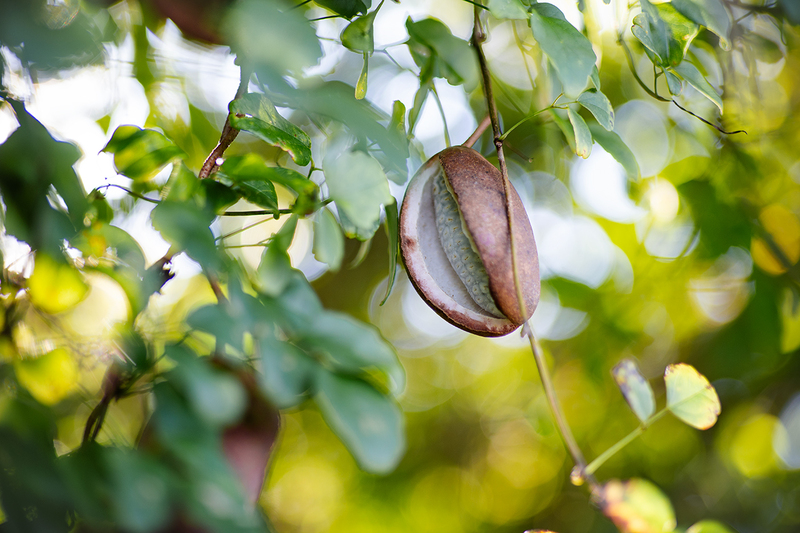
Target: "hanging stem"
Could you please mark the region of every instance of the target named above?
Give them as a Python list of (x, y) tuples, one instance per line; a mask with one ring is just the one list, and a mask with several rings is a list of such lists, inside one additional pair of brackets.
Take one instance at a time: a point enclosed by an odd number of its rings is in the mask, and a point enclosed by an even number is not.
[[(492, 127), (494, 142), (497, 151), (499, 165), (503, 181), (506, 204), (512, 260), (512, 268), (519, 307), (523, 317), (527, 315), (518, 267), (517, 252), (514, 239), (514, 217), (512, 217), (510, 184), (507, 167), (503, 151), (503, 138), (501, 134), (497, 109), (492, 90), (491, 76), (482, 47), (485, 36), (480, 24), (480, 11), (476, 6), (474, 16), (474, 24), (472, 44), (477, 53), (489, 115)], [(529, 339), (545, 393), (558, 429), (578, 470), (578, 481), (586, 480), (594, 494), (600, 495), (602, 488), (592, 475), (586, 473), (586, 461), (567, 423), (556, 394), (554, 385), (541, 349), (536, 341), (529, 324), (525, 321), (522, 332)]]

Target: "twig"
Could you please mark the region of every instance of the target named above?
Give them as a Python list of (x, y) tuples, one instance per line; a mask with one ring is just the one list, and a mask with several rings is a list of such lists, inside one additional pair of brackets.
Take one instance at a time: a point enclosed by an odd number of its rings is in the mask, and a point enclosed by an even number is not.
[(716, 125), (704, 118), (685, 108), (679, 104), (674, 100), (671, 101), (680, 109), (719, 131), (719, 132), (723, 134), (730, 135), (741, 133), (747, 134), (748, 133), (744, 130), (727, 131)]
[(481, 122), (476, 129), (472, 134), (462, 145), (462, 146), (470, 148), (474, 145), (481, 136), (490, 125), (492, 120), (488, 114)]
[(598, 496), (602, 493), (602, 487), (587, 469), (587, 463), (573, 435), (560, 406), (549, 370), (541, 348), (536, 340), (527, 321), (522, 328), (522, 332), (529, 340), (540, 376), (550, 408), (557, 426), (578, 471), (577, 481), (585, 480), (594, 494)]
[(98, 190), (102, 188), (106, 189), (112, 187), (117, 188), (124, 191), (130, 195), (139, 199), (152, 203), (156, 204), (160, 203), (160, 200), (155, 199), (147, 197), (142, 194), (138, 193), (127, 188), (116, 184), (103, 184), (105, 185), (98, 186), (97, 189)]
[[(204, 162), (198, 175), (200, 179), (208, 178), (218, 167), (217, 162), (224, 154), (225, 151), (237, 137), (239, 130), (230, 125), (229, 114), (224, 124), (219, 142), (209, 155)], [(234, 99), (240, 98), (247, 92), (249, 81), (253, 71), (249, 64), (242, 60), (240, 71), (240, 83)]]

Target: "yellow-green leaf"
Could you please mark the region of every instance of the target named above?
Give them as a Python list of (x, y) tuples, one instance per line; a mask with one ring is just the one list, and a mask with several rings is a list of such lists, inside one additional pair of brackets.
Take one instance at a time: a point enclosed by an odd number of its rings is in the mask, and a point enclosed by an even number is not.
[(609, 481), (602, 489), (602, 509), (605, 515), (624, 533), (665, 533), (672, 532), (676, 526), (676, 520), (673, 508), (669, 500), (658, 487), (648, 481), (641, 479), (633, 479), (626, 482), (615, 480)]
[(17, 379), (20, 384), (31, 393), (36, 400), (45, 405), (54, 405), (71, 393), (76, 388), (77, 380), (77, 367), (69, 353), (64, 348), (59, 348), (38, 357), (15, 360), (14, 366)]
[(710, 520), (703, 520), (696, 523), (689, 528), (685, 533), (734, 533), (734, 531), (718, 521)]
[(667, 407), (674, 415), (687, 424), (699, 429), (707, 429), (714, 425), (720, 412), (721, 408), (717, 393), (706, 377), (701, 374), (693, 367), (687, 364), (674, 364), (667, 367), (664, 378), (666, 383)]
[(55, 314), (68, 310), (78, 304), (87, 295), (88, 287), (84, 281), (82, 276), (77, 270), (65, 263), (58, 262), (49, 256), (40, 253), (37, 255), (33, 273), (28, 282), (30, 300), (38, 308), (46, 313)]
[(631, 408), (640, 421), (644, 422), (655, 412), (655, 400), (653, 391), (649, 384), (641, 374), (635, 362), (630, 359), (624, 359), (612, 369), (612, 373), (615, 380), (623, 395)]

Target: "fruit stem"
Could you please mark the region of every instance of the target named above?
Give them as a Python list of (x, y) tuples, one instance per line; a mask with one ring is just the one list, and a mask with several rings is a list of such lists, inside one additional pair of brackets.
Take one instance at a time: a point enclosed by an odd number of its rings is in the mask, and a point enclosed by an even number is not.
[(491, 123), (491, 119), (488, 114), (481, 122), (476, 129), (472, 134), (472, 135), (461, 145), (465, 147), (470, 148), (475, 144), (485, 131), (489, 127)]
[(536, 339), (529, 324), (525, 322), (522, 327), (522, 332), (529, 340), (546, 396), (557, 427), (576, 466), (578, 482), (586, 481), (594, 495), (602, 494), (602, 488), (593, 475), (587, 468), (587, 463), (567, 423), (566, 418), (558, 400), (553, 381), (551, 376), (541, 347)]

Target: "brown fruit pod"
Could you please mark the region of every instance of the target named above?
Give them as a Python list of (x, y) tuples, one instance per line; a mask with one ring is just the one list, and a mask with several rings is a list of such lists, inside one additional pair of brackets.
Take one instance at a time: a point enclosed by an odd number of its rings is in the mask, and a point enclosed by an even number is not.
[[(511, 208), (519, 273), (525, 305), (525, 315), (521, 314), (515, 287), (506, 203), (501, 173), (474, 149), (458, 146), (446, 149), (428, 160), (411, 180), (403, 202), (399, 222), (401, 255), (413, 286), (430, 307), (446, 320), (459, 328), (481, 336), (501, 336), (510, 333), (529, 319), (538, 304), (540, 291), (538, 256), (530, 222), (517, 192), (511, 186)], [(504, 317), (495, 316), (477, 304), (448, 259), (441, 241), (435, 214), (433, 181), (442, 173), (461, 215), (461, 227), (468, 234), (488, 276), (488, 288), (494, 302)]]

